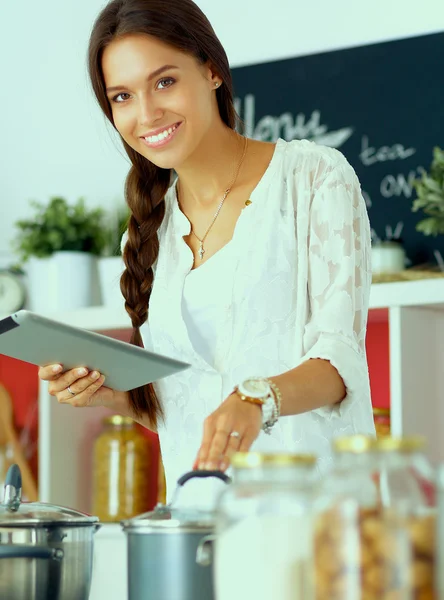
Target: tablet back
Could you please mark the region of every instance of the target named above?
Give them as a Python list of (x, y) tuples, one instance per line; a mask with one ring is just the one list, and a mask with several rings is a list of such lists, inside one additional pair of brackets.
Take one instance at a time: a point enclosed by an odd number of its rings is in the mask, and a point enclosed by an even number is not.
[(127, 343), (93, 332), (61, 323), (26, 310), (22, 310), (10, 316), (0, 320), (0, 353), (12, 357), (40, 366), (57, 363), (63, 364), (64, 370), (84, 366), (91, 370), (95, 369), (105, 375), (105, 386), (121, 391), (127, 391), (155, 381), (188, 368), (189, 364), (150, 352)]

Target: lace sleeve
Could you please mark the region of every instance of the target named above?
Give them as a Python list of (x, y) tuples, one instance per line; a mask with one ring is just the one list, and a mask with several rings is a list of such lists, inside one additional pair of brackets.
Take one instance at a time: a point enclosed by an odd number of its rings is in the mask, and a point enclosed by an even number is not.
[(314, 195), (311, 207), (308, 244), (308, 274), (309, 320), (305, 328), (303, 340), (304, 360), (319, 358), (328, 360), (336, 368), (343, 380), (347, 391), (344, 400), (335, 406), (326, 406), (314, 411), (325, 417), (341, 416), (354, 405), (370, 401), (369, 379), (365, 348), (365, 340), (371, 277), (371, 247), (370, 228), (365, 203), (362, 197), (359, 182), (353, 169), (343, 158), (340, 163), (334, 166), (326, 176)]

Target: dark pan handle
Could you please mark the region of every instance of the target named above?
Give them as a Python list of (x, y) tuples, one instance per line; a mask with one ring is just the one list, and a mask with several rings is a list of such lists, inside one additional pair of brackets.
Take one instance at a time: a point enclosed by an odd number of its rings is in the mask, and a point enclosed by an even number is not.
[(178, 479), (177, 484), (179, 486), (183, 486), (185, 483), (194, 478), (202, 478), (215, 477), (227, 484), (231, 483), (231, 478), (221, 471), (217, 470), (195, 470), (186, 473)]
[(176, 488), (175, 489), (171, 500), (168, 506), (170, 508), (174, 506), (177, 501), (178, 496), (181, 489), (185, 483), (192, 479), (199, 478), (203, 478), (214, 477), (219, 479), (227, 484), (231, 483), (231, 478), (221, 471), (217, 470), (194, 470), (186, 473), (178, 479)]
[(59, 549), (33, 546), (15, 545), (4, 545), (0, 544), (0, 559), (21, 558), (50, 559), (61, 560), (64, 555), (63, 550)]

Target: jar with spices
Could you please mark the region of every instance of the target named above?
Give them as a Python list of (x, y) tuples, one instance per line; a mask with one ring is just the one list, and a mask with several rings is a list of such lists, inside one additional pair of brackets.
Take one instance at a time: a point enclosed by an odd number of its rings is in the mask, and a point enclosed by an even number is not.
[(336, 439), (334, 446), (336, 454), (334, 468), (321, 484), (315, 504), (314, 550), (315, 564), (315, 600), (431, 600), (435, 598), (435, 533), (436, 521), (433, 470), (423, 453), (424, 441), (417, 437), (396, 438), (385, 437), (377, 439), (361, 436)]
[(390, 412), (390, 408), (383, 408), (373, 407), (373, 414), (376, 432), (378, 437), (383, 437), (390, 436), (391, 431)]
[(312, 530), (309, 517), (315, 478), (315, 457), (310, 455), (239, 453), (232, 458), (233, 482), (220, 497), (217, 508), (216, 525), (214, 577), (217, 600), (269, 600), (274, 597), (283, 600), (312, 600), (310, 575)]
[(148, 511), (150, 507), (148, 503), (149, 493), (149, 475), (151, 447), (149, 440), (139, 431), (135, 423), (131, 418), (116, 415), (104, 418), (104, 429), (94, 443), (93, 464), (93, 514), (99, 517), (102, 522), (118, 522)]

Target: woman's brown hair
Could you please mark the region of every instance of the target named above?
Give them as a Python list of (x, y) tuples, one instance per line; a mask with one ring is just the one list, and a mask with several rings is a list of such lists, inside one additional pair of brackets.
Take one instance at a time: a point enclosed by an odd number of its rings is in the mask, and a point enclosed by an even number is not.
[[(114, 40), (133, 34), (146, 34), (154, 37), (192, 55), (202, 64), (210, 63), (224, 83), (216, 92), (221, 120), (233, 130), (237, 124), (233, 100), (232, 79), (226, 54), (209, 21), (192, 0), (112, 0), (101, 12), (95, 21), (90, 38), (88, 52), (88, 69), (94, 93), (103, 112), (114, 127), (111, 107), (106, 94), (102, 66), (103, 51)], [(126, 268), (121, 278), (121, 289), (125, 299), (125, 307), (131, 319), (133, 329), (131, 343), (142, 347), (140, 327), (147, 320), (149, 302), (153, 281), (153, 266), (157, 259), (159, 250), (158, 231), (165, 213), (165, 195), (170, 184), (171, 170), (157, 167), (133, 149), (122, 139), (125, 150), (132, 164), (125, 183), (125, 197), (131, 213), (128, 225), (128, 237), (123, 253), (123, 257)], [(164, 416), (163, 408), (151, 384), (130, 391), (130, 403), (135, 416), (146, 414), (154, 426)]]

